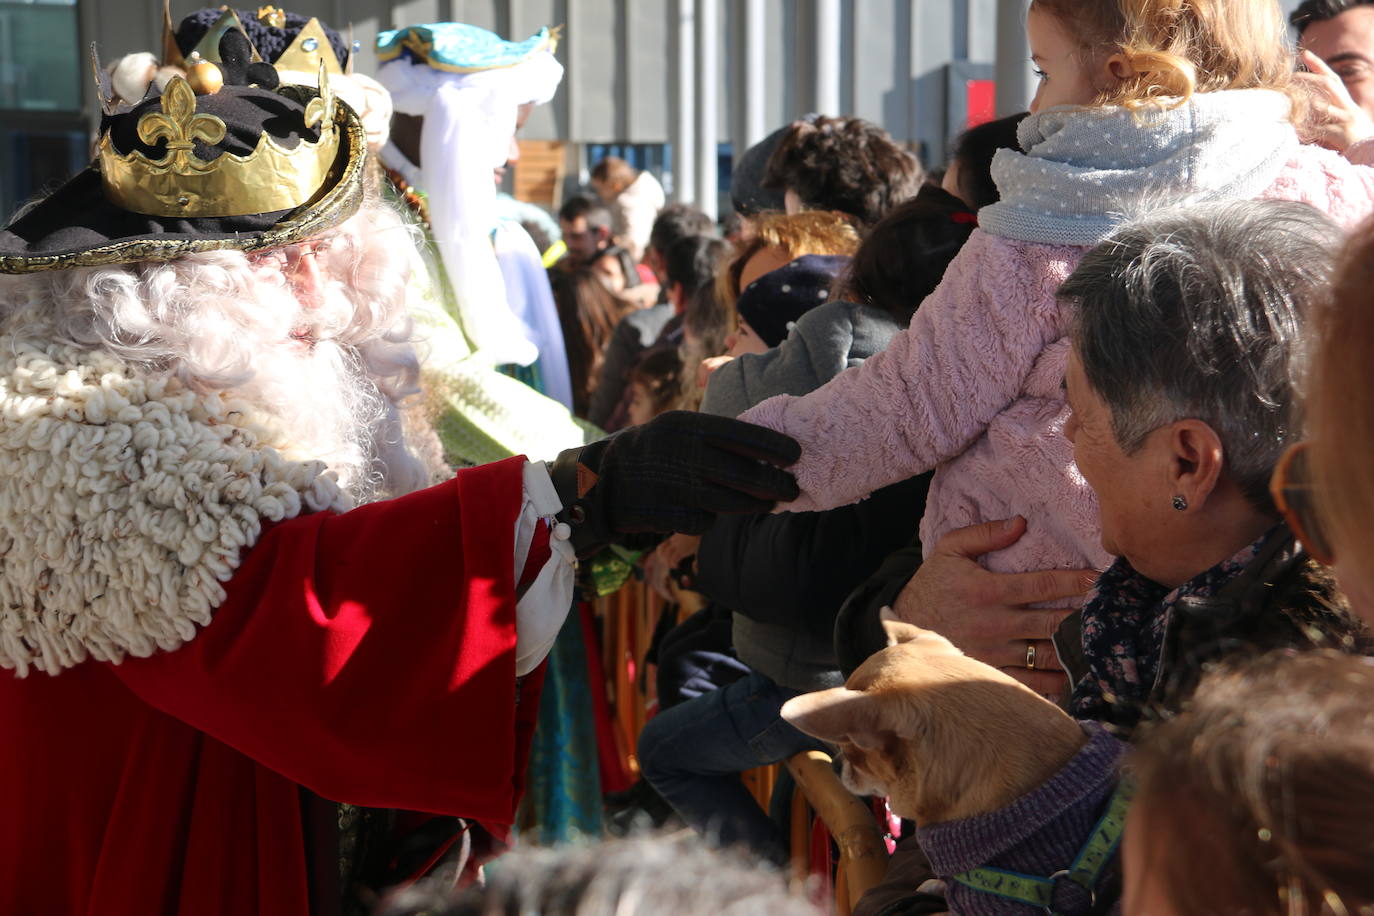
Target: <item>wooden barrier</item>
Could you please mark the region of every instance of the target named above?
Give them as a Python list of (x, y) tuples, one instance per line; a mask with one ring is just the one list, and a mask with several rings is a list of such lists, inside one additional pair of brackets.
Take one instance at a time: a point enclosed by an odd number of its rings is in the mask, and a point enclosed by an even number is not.
[(882, 830), (867, 805), (846, 789), (834, 771), (832, 758), (823, 752), (811, 750), (792, 756), (786, 764), (809, 806), (826, 826), (838, 847), (840, 855), (836, 881), (836, 904), (839, 913), (848, 914), (862, 895), (884, 877), (888, 856)]
[[(868, 806), (843, 786), (827, 753), (808, 750), (785, 761), (798, 787), (792, 802), (790, 832), (793, 874), (802, 880), (814, 872), (828, 883), (831, 879), (829, 863), (813, 862), (812, 837), (818, 819), (838, 847), (840, 856), (833, 876), (836, 913), (847, 916), (862, 895), (884, 877), (888, 856), (882, 829)], [(700, 594), (675, 590), (676, 606), (663, 600), (640, 582), (632, 581), (615, 594), (597, 602), (607, 635), (605, 656), (618, 736), (629, 772), (639, 773), (634, 749), (655, 700), (653, 678), (646, 679), (643, 691), (640, 687), (645, 655), (660, 614), (674, 609), (680, 621), (703, 605)], [(746, 771), (740, 777), (762, 809), (768, 810), (780, 767), (775, 765)]]

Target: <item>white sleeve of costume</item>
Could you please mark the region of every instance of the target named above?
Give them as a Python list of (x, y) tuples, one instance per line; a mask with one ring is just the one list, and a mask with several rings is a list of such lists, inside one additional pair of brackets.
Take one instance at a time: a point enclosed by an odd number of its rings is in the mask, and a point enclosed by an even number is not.
[(550, 557), (516, 606), (517, 643), (516, 648), (516, 675), (525, 676), (548, 655), (572, 605), (574, 588), (575, 554), (568, 540), (569, 534), (566, 525), (554, 522), (553, 516), (563, 509), (544, 462), (529, 462), (524, 466), (522, 507), (516, 523), (514, 567), (517, 582), (521, 576), (537, 527), (546, 524), (550, 526)]
[(518, 223), (502, 220), (498, 225), (494, 240), (496, 256), (504, 279), (507, 299), (512, 312), (524, 327), (528, 340), (537, 347), (544, 394), (572, 410), (572, 387), (563, 334), (547, 272), (542, 264), (539, 251), (527, 232)]

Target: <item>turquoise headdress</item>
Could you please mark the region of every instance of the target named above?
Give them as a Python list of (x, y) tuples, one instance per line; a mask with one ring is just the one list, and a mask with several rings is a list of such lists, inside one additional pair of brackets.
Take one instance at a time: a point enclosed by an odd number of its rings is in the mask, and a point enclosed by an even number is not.
[(379, 81), (391, 93), (395, 112), (423, 118), (417, 183), (425, 189), (435, 241), (472, 343), (497, 363), (529, 364), (539, 355), (516, 315), (508, 308), (505, 286), (490, 235), (497, 222), (493, 169), (507, 161), (520, 105), (548, 103), (556, 92), (564, 71), (554, 54), (559, 30), (542, 29), (526, 41), (510, 42), (485, 29), (456, 21), (412, 26), (378, 35)]
[(457, 73), (473, 73), (516, 66), (542, 51), (554, 52), (561, 28), (543, 28), (525, 41), (509, 41), (483, 28), (460, 22), (446, 22), (414, 26), (380, 33), (377, 39), (377, 56), (382, 63), (404, 57), (442, 71)]

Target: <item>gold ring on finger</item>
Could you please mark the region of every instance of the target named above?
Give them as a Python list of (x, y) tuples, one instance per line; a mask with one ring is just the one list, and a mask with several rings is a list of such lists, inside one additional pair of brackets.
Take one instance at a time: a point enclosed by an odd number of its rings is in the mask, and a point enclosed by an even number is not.
[(1034, 641), (1027, 641), (1026, 658), (1025, 664), (1027, 669), (1034, 670), (1036, 667), (1036, 647)]

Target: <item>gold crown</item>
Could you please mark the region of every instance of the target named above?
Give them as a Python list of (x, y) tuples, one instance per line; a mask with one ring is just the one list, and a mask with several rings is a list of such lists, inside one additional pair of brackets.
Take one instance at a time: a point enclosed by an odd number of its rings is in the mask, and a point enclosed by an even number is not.
[[(278, 70), (311, 74), (315, 73), (322, 62), (330, 75), (344, 75), (345, 71), (335, 52), (322, 23), (316, 18), (312, 18), (303, 26), (290, 46), (272, 63)], [(188, 58), (198, 53), (203, 60), (220, 63), (219, 50), (220, 40), (227, 31), (234, 29), (247, 33), (235, 11), (226, 5), (221, 7), (223, 12), (219, 20), (209, 29), (189, 55), (183, 56), (177, 43), (168, 0), (164, 0), (164, 22), (163, 65), (185, 69)], [(285, 13), (272, 5), (258, 8), (257, 19), (278, 29), (285, 26)], [(251, 41), (252, 61), (257, 62), (265, 60)]]
[(123, 156), (115, 151), (109, 130), (99, 142), (98, 155), (105, 197), (125, 210), (156, 217), (230, 217), (294, 209), (311, 200), (323, 186), (336, 159), (341, 137), (336, 122), (337, 101), (329, 86), (325, 63), (319, 62), (319, 93), (304, 109), (304, 123), (307, 128), (319, 127), (319, 141), (312, 143), (302, 137), (294, 150), (283, 147), (264, 129), (256, 148), (245, 157), (224, 152), (210, 161), (200, 159), (193, 148), (196, 140), (212, 145), (222, 141), (227, 127), (218, 116), (196, 112), (196, 95), (184, 78), (174, 77), (161, 95), (161, 111), (149, 111), (141, 117), (136, 128), (139, 139), (150, 146), (166, 139), (166, 156), (156, 161), (136, 149)]

